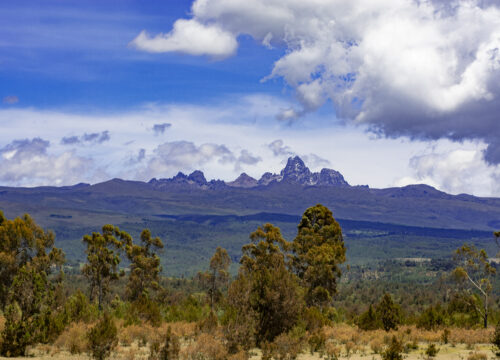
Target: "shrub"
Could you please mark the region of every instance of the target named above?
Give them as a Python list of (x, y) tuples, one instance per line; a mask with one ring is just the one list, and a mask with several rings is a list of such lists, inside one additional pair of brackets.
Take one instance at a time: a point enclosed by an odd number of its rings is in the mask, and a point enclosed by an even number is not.
[(204, 333), (199, 336), (197, 340), (182, 351), (182, 358), (188, 360), (224, 360), (228, 358), (228, 354), (224, 346), (220, 340), (213, 336), (205, 333)]
[(102, 360), (107, 358), (118, 344), (117, 329), (115, 324), (110, 314), (104, 313), (102, 319), (93, 327), (90, 330), (87, 334), (87, 338), (89, 343), (89, 348), (92, 358), (99, 360)]
[(377, 315), (372, 305), (370, 305), (367, 311), (360, 316), (358, 320), (358, 327), (363, 330), (373, 330), (377, 329), (381, 327), (381, 325), (377, 317)]
[(335, 360), (339, 359), (341, 351), (340, 347), (336, 345), (332, 342), (329, 342), (325, 344), (325, 351), (326, 359), (329, 360)]
[(59, 348), (64, 348), (72, 354), (78, 354), (82, 353), (86, 351), (88, 346), (87, 339), (86, 335), (88, 330), (86, 324), (82, 323), (73, 323), (57, 338), (54, 344), (56, 346)]
[(500, 352), (500, 321), (499, 321), (496, 326), (492, 337), (491, 342), (494, 346), (497, 353), (497, 357)]
[(175, 360), (179, 358), (180, 346), (178, 337), (172, 334), (171, 327), (169, 326), (163, 342), (163, 346), (160, 346), (160, 343), (157, 341), (152, 342), (150, 346), (150, 353), (149, 360)]
[[(444, 344), (448, 344), (449, 340), (450, 333), (449, 329), (445, 328), (441, 336), (441, 340), (443, 343)], [(500, 337), (499, 340), (500, 342)]]
[(436, 345), (432, 343), (430, 344), (429, 344), (425, 352), (426, 355), (430, 358), (432, 358), (436, 356), (439, 351), (439, 349), (435, 346)]
[(467, 360), (487, 360), (488, 358), (486, 354), (484, 353), (471, 353), (467, 358)]
[(197, 327), (199, 331), (204, 332), (211, 332), (218, 327), (218, 319), (214, 311), (210, 311), (209, 315), (204, 319), (198, 322)]
[(320, 352), (320, 353), (324, 350), (326, 342), (326, 337), (323, 331), (318, 330), (314, 332), (309, 336), (308, 342), (310, 349), (311, 355), (315, 352)]
[(417, 321), (417, 328), (423, 328), (427, 330), (432, 330), (444, 324), (444, 319), (441, 308), (438, 304), (436, 307), (431, 306), (426, 309), (420, 316)]
[(302, 349), (302, 344), (300, 340), (292, 337), (287, 334), (282, 334), (276, 337), (272, 345), (272, 355), (273, 359), (278, 360), (295, 360), (300, 353)]
[(401, 360), (404, 358), (402, 357), (403, 347), (402, 342), (397, 340), (396, 336), (393, 336), (391, 341), (389, 345), (386, 349), (386, 350), (381, 353), (381, 356), (382, 360)]

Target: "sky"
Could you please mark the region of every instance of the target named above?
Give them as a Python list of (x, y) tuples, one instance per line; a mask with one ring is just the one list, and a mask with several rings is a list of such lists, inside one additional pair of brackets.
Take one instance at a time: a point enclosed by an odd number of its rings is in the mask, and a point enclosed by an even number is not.
[(340, 171), (350, 184), (379, 188), (425, 183), (452, 194), (467, 193), (479, 196), (500, 196), (500, 5), (494, 0), (183, 0), (88, 0), (23, 0), (0, 2), (0, 186), (70, 185), (82, 182), (95, 183), (116, 177), (146, 181), (201, 169), (208, 179), (234, 180), (242, 171), (258, 179), (265, 171), (280, 172), (289, 156), (299, 155), (314, 172), (326, 167)]

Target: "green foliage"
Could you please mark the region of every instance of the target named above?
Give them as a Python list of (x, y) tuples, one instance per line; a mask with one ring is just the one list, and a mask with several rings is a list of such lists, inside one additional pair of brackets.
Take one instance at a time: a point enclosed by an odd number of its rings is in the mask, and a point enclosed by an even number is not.
[(436, 306), (429, 306), (419, 317), (417, 321), (417, 327), (426, 329), (427, 330), (434, 330), (439, 327), (445, 324), (444, 313), (443, 315), (443, 310), (439, 304)]
[(25, 355), (26, 347), (39, 342), (47, 342), (54, 339), (63, 328), (64, 326), (61, 320), (53, 315), (51, 307), (54, 297), (53, 287), (49, 282), (44, 272), (39, 272), (28, 265), (21, 268), (12, 283), (8, 298), (8, 305), (5, 311), (6, 322), (2, 334), (2, 345), (0, 351), (1, 354), (7, 356), (21, 356)]
[(291, 264), (297, 276), (301, 279), (302, 283), (306, 290), (305, 298), (308, 305), (325, 305), (330, 302), (337, 289), (337, 278), (341, 276), (341, 271), (339, 265), (346, 261), (345, 255), (346, 251), (340, 226), (333, 216), (331, 211), (323, 205), (319, 204), (315, 206), (308, 208), (304, 213), (298, 227), (298, 233), (292, 244), (293, 255)]
[(239, 295), (234, 299), (229, 299), (230, 304), (234, 306), (238, 312), (244, 312), (255, 317), (255, 334), (257, 343), (272, 342), (276, 336), (287, 332), (294, 326), (303, 307), (301, 290), (296, 276), (289, 272), (286, 266), (284, 253), (290, 246), (283, 238), (279, 229), (270, 224), (265, 224), (250, 235), (252, 242), (244, 246), (240, 272), (237, 279), (232, 283), (229, 293), (229, 297), (235, 294), (234, 289), (239, 288), (244, 295), (242, 299)]
[(306, 330), (311, 331), (322, 328), (323, 326), (332, 324), (330, 320), (322, 310), (316, 307), (306, 307), (301, 315), (301, 319), (305, 324)]
[(87, 296), (78, 288), (66, 301), (64, 307), (64, 311), (66, 318), (66, 323), (77, 322), (83, 321), (87, 323), (94, 320), (98, 317), (98, 310), (95, 305), (91, 304)]
[(382, 360), (402, 360), (403, 358), (402, 354), (403, 350), (403, 346), (402, 342), (397, 339), (396, 336), (393, 336), (388, 346), (381, 354), (381, 356)]
[(171, 327), (169, 326), (166, 334), (163, 341), (163, 346), (158, 342), (152, 342), (150, 346), (150, 353), (149, 360), (175, 360), (179, 359), (180, 343), (178, 337), (172, 334)]
[(378, 317), (376, 312), (371, 304), (370, 305), (367, 311), (360, 316), (358, 320), (358, 327), (363, 330), (373, 330), (377, 329), (381, 327), (381, 323)]
[(0, 307), (3, 309), (7, 303), (10, 289), (14, 279), (17, 275), (22, 267), (28, 265), (36, 271), (50, 274), (53, 265), (59, 266), (64, 263), (64, 253), (59, 249), (54, 246), (55, 236), (53, 232), (47, 232), (37, 225), (31, 217), (26, 213), (23, 217), (12, 220), (6, 219), (0, 210)]
[(399, 307), (394, 302), (390, 294), (386, 293), (381, 300), (377, 306), (376, 310), (378, 319), (381, 321), (382, 327), (386, 332), (393, 329), (397, 329), (398, 325), (400, 322), (400, 311)]
[(211, 309), (214, 310), (214, 306), (222, 297), (221, 287), (228, 287), (229, 277), (228, 269), (231, 263), (231, 260), (226, 250), (218, 246), (210, 261), (209, 271), (198, 274), (199, 279), (204, 286), (208, 291)]
[(435, 344), (431, 343), (432, 344), (429, 344), (425, 352), (426, 355), (430, 358), (432, 358), (436, 356), (439, 351), (439, 347), (438, 349)]
[(154, 250), (163, 249), (163, 244), (159, 237), (152, 238), (151, 233), (148, 229), (144, 229), (140, 235), (141, 245), (133, 244), (131, 237), (125, 238), (129, 241), (125, 246), (127, 256), (130, 262), (130, 272), (127, 287), (127, 296), (130, 301), (136, 301), (143, 297), (150, 297), (151, 290), (159, 290), (159, 275), (161, 271), (160, 259)]
[(492, 337), (491, 342), (494, 346), (495, 349), (497, 353), (500, 353), (500, 320), (496, 325), (495, 330)]
[(87, 253), (87, 262), (82, 270), (83, 275), (87, 278), (90, 287), (91, 301), (97, 296), (98, 307), (101, 312), (104, 298), (109, 291), (110, 283), (117, 280), (121, 274), (118, 268), (120, 262), (120, 258), (118, 250), (125, 244), (131, 243), (131, 236), (117, 227), (110, 225), (105, 225), (102, 229), (102, 234), (95, 232), (90, 235), (85, 235), (82, 240), (87, 246), (86, 255)]
[(89, 344), (89, 348), (92, 358), (99, 360), (103, 360), (109, 357), (111, 353), (116, 347), (118, 343), (117, 328), (111, 316), (108, 312), (105, 312), (99, 322), (95, 326), (91, 328), (87, 334)]

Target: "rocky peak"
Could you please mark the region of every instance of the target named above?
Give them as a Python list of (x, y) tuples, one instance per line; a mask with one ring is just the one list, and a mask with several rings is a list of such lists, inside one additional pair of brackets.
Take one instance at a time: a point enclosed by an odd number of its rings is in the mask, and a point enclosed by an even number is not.
[(187, 180), (195, 183), (199, 185), (206, 185), (207, 183), (206, 179), (203, 172), (199, 170), (194, 170), (187, 178)]
[(303, 183), (309, 183), (311, 176), (311, 172), (300, 157), (297, 156), (288, 158), (285, 168), (281, 172), (281, 174), (283, 181)]
[(345, 186), (349, 186), (349, 185), (341, 173), (332, 169), (323, 168), (319, 174), (318, 183), (318, 185), (324, 185)]
[(235, 187), (245, 187), (243, 188), (253, 187), (257, 186), (258, 182), (255, 178), (252, 177), (245, 173), (242, 173), (237, 179), (233, 181), (228, 183), (227, 185)]
[(272, 174), (271, 172), (267, 172), (262, 175), (258, 182), (258, 185), (266, 186), (267, 185), (274, 181), (279, 182), (282, 180), (282, 176), (277, 174)]

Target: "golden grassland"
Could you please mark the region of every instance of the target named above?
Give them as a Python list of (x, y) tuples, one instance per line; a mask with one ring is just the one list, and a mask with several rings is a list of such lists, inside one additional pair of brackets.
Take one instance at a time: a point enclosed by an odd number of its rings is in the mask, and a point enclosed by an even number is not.
[[(439, 360), (473, 360), (496, 359), (490, 341), (494, 328), (479, 329), (448, 328), (444, 337), (444, 329), (430, 331), (419, 329), (414, 326), (401, 326), (398, 330), (387, 332), (381, 330), (361, 331), (357, 327), (345, 324), (331, 325), (321, 329), (326, 339), (325, 353), (311, 353), (306, 341), (297, 360), (318, 360), (330, 353), (337, 353), (339, 359), (381, 359), (380, 355), (394, 335), (406, 345), (405, 359), (428, 359), (425, 351), (430, 344), (435, 344), (439, 350), (435, 358)], [(127, 360), (148, 359), (150, 342), (161, 340), (167, 332), (167, 328), (171, 326), (172, 333), (181, 339), (180, 359), (185, 360), (203, 359), (210, 360), (243, 360), (247, 358), (244, 353), (228, 355), (223, 343), (221, 329), (216, 329), (210, 333), (200, 333), (196, 324), (187, 322), (165, 323), (157, 329), (147, 324), (124, 326), (122, 322), (117, 322), (119, 344), (111, 358)], [(74, 323), (66, 329), (52, 345), (39, 345), (29, 350), (30, 359), (88, 359), (86, 333), (91, 325), (83, 323)], [(250, 359), (257, 360), (261, 358), (261, 350), (255, 349), (250, 352)], [(0, 327), (4, 324), (0, 317)]]

